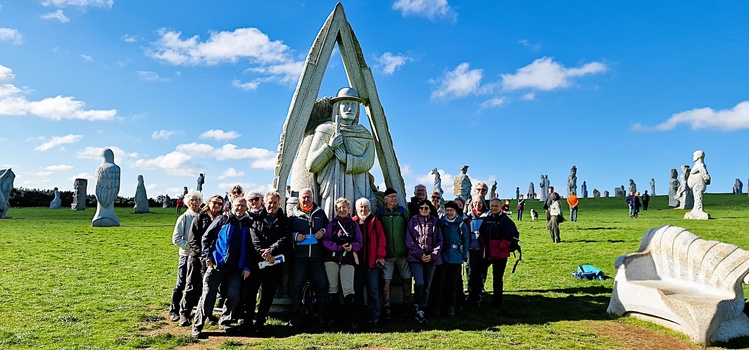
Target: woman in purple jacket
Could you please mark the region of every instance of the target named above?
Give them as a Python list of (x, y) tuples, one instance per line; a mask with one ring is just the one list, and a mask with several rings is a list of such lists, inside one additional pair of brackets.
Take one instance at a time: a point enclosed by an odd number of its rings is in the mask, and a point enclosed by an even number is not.
[(408, 249), (407, 259), (414, 279), (414, 303), (415, 319), (421, 323), (427, 322), (425, 315), (430, 288), (435, 266), (441, 264), (442, 235), (438, 226), (438, 218), (431, 214), (432, 206), (429, 200), (425, 199), (418, 202), (417, 206), (419, 213), (411, 218), (407, 224), (406, 245)]
[(336, 216), (329, 222), (322, 240), (323, 245), (326, 249), (324, 257), (324, 264), (329, 284), (328, 297), (328, 308), (330, 312), (329, 322), (333, 320), (340, 305), (339, 293), (342, 288), (349, 321), (353, 329), (357, 327), (355, 311), (355, 292), (354, 287), (355, 265), (359, 265), (359, 258), (358, 253), (362, 246), (362, 235), (358, 225), (350, 215), (351, 202), (345, 198), (338, 198), (335, 203)]

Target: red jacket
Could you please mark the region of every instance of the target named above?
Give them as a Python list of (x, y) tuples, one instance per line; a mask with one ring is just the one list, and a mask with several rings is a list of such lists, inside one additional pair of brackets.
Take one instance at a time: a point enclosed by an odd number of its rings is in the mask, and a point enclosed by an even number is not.
[(376, 261), (380, 259), (385, 259), (386, 255), (386, 241), (382, 223), (372, 213), (366, 218), (364, 223), (361, 223), (358, 216), (354, 216), (353, 220), (358, 223), (362, 234), (364, 247), (359, 251), (365, 253), (359, 258), (363, 258), (369, 268), (374, 268), (376, 265)]

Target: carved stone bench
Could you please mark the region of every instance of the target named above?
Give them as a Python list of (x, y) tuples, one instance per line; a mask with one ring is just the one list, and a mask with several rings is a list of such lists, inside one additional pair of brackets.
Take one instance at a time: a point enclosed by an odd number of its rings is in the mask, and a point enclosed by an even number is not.
[(659, 324), (687, 334), (695, 342), (704, 345), (717, 341), (727, 341), (732, 338), (749, 335), (749, 318), (744, 313), (744, 300), (742, 283), (748, 283), (749, 263), (749, 253), (731, 244), (704, 240), (683, 228), (666, 225), (646, 233), (637, 252), (620, 256), (614, 264), (617, 270), (612, 296), (607, 311), (612, 314), (633, 316)]

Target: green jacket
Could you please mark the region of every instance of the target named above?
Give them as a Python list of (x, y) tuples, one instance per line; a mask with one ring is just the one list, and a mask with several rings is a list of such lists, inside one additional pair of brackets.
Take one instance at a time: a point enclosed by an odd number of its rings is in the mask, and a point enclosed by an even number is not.
[(397, 257), (406, 257), (408, 250), (405, 243), (406, 226), (408, 219), (408, 214), (406, 209), (399, 205), (394, 211), (391, 211), (386, 207), (379, 209), (378, 218), (382, 224), (386, 240), (386, 258)]

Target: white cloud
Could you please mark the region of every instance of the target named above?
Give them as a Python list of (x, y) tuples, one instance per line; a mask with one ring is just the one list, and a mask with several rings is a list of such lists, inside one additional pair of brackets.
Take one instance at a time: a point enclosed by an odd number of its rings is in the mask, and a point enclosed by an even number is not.
[(526, 93), (520, 98), (523, 100), (527, 101), (531, 101), (535, 99), (535, 93)]
[(50, 171), (46, 171), (48, 172), (38, 172), (34, 175), (41, 177), (46, 177), (54, 173)]
[(102, 154), (106, 148), (112, 149), (115, 157), (115, 163), (118, 163), (119, 160), (130, 158), (137, 158), (139, 153), (128, 153), (118, 147), (114, 146), (108, 146), (110, 147), (87, 147), (82, 151), (78, 152), (77, 157), (83, 159), (91, 159), (102, 160), (103, 158)]
[(141, 79), (147, 81), (169, 81), (169, 79), (160, 77), (157, 73), (150, 71), (136, 71), (136, 73), (139, 77)]
[(257, 89), (262, 82), (262, 81), (256, 79), (256, 80), (250, 82), (242, 83), (238, 80), (233, 80), (231, 85), (242, 90), (247, 91), (253, 91)]
[(532, 51), (537, 51), (541, 49), (541, 45), (539, 44), (531, 44), (528, 40), (524, 39), (520, 39), (522, 40), (518, 40), (518, 43), (522, 45), (522, 46), (531, 50)]
[(167, 130), (160, 130), (158, 131), (154, 131), (152, 134), (152, 139), (157, 140), (165, 139), (169, 139), (171, 136), (175, 134), (175, 131)]
[(167, 154), (151, 159), (139, 159), (134, 162), (134, 167), (149, 169), (165, 169), (167, 174), (181, 176), (193, 176), (196, 171), (196, 167), (188, 161), (192, 160), (192, 156), (179, 151), (174, 151)]
[(20, 45), (22, 42), (22, 35), (17, 29), (7, 28), (0, 28), (0, 41), (9, 41), (15, 45)]
[(250, 165), (251, 168), (256, 169), (272, 170), (276, 168), (277, 162), (277, 158), (275, 157), (269, 157), (271, 158), (260, 159), (254, 160)]
[(189, 144), (181, 144), (176, 147), (177, 151), (193, 155), (197, 157), (210, 157), (219, 160), (225, 160), (229, 159), (233, 160), (244, 159), (265, 159), (275, 157), (275, 153), (268, 150), (254, 147), (249, 149), (243, 148), (237, 148), (237, 146), (232, 144), (226, 144), (219, 148), (215, 148), (212, 146), (205, 144), (199, 144), (194, 142)]
[(394, 56), (391, 52), (386, 52), (381, 56), (377, 59), (378, 65), (381, 69), (384, 74), (389, 75), (393, 74), (395, 70), (399, 68), (404, 65), (407, 61), (411, 61), (412, 59), (406, 56), (398, 54)]
[(58, 96), (50, 98), (45, 98), (39, 101), (30, 101), (26, 99), (22, 90), (11, 84), (15, 78), (10, 68), (0, 65), (0, 115), (22, 116), (30, 114), (43, 118), (59, 121), (65, 119), (72, 119), (96, 121), (103, 120), (111, 120), (117, 117), (117, 110), (88, 110), (84, 109), (85, 103), (81, 101), (77, 101), (72, 97), (66, 97)]
[(41, 5), (48, 6), (63, 7), (70, 6), (74, 6), (83, 8), (88, 7), (111, 8), (115, 0), (44, 0)]
[(92, 57), (93, 56), (82, 54), (81, 53), (80, 57), (87, 61), (92, 62), (94, 61)]
[(523, 89), (554, 90), (554, 89), (565, 88), (570, 85), (570, 79), (586, 75), (602, 73), (606, 72), (608, 68), (605, 64), (597, 62), (593, 62), (585, 64), (578, 68), (566, 68), (549, 57), (543, 57), (536, 60), (527, 66), (521, 68), (514, 74), (501, 74), (503, 89), (510, 91), (512, 90)]
[(238, 184), (242, 186), (243, 189), (246, 194), (252, 191), (259, 191), (262, 193), (266, 193), (274, 190), (272, 184), (259, 185), (254, 183), (235, 182), (231, 183), (220, 183), (216, 186), (221, 190), (227, 192), (234, 186)]
[(678, 124), (688, 124), (692, 130), (705, 129), (711, 128), (726, 131), (731, 131), (749, 128), (749, 101), (742, 101), (732, 108), (717, 111), (711, 108), (697, 108), (687, 111), (674, 114), (666, 121), (652, 128), (643, 127), (641, 124), (635, 124), (632, 129), (635, 131), (646, 131), (650, 130), (657, 131), (666, 131), (673, 130)]
[(133, 35), (126, 34), (122, 36), (122, 40), (129, 43), (134, 43), (138, 41), (137, 37)]
[(268, 75), (268, 77), (257, 79), (260, 82), (275, 82), (285, 84), (292, 83), (296, 83), (300, 76), (304, 66), (304, 61), (296, 61), (294, 62), (289, 62), (283, 63), (260, 67), (255, 67), (248, 69), (248, 71)]
[[(87, 179), (89, 184), (93, 181), (91, 180), (95, 177), (93, 175), (89, 173), (84, 172), (68, 178), (71, 182), (73, 182), (77, 179)], [(87, 193), (91, 193), (89, 192), (87, 191)]]
[(234, 177), (240, 177), (245, 175), (245, 172), (238, 171), (234, 168), (230, 167), (219, 176), (216, 178), (219, 180), (223, 180), (227, 178)]
[(210, 138), (214, 139), (218, 141), (226, 141), (237, 138), (241, 136), (240, 134), (234, 131), (228, 131), (228, 132), (218, 129), (211, 129), (199, 135), (199, 138)]
[(478, 94), (481, 90), (480, 82), (483, 76), (483, 70), (479, 69), (470, 69), (470, 65), (464, 62), (451, 71), (446, 72), (443, 78), (440, 81), (434, 82), (439, 84), (439, 88), (431, 93), (431, 99), (446, 99), (466, 97), (471, 94)]
[(426, 17), (433, 20), (437, 18), (445, 18), (454, 20), (456, 18), (457, 14), (450, 6), (446, 0), (396, 0), (392, 7), (395, 10), (400, 10), (403, 16), (413, 15)]
[[(445, 172), (444, 170), (438, 169), (438, 173), (440, 174), (441, 183), (441, 187), (443, 190), (443, 196), (446, 200), (454, 198), (454, 176)], [(435, 176), (430, 172), (424, 175), (416, 177), (416, 184), (422, 184), (426, 186), (428, 193), (431, 193), (434, 189), (434, 180)], [(409, 194), (413, 192), (413, 187), (409, 188), (406, 188), (406, 190)]]
[(61, 145), (79, 142), (83, 136), (79, 135), (70, 134), (65, 136), (54, 136), (51, 140), (46, 142), (35, 148), (36, 151), (46, 151)]
[(60, 165), (53, 165), (45, 167), (44, 169), (50, 171), (64, 171), (71, 170), (73, 167), (69, 165), (62, 164)]
[(490, 108), (495, 108), (505, 103), (505, 99), (500, 97), (495, 97), (481, 103), (479, 107), (487, 109)]
[(41, 18), (46, 19), (53, 19), (58, 20), (62, 23), (67, 23), (69, 22), (69, 18), (65, 15), (61, 9), (56, 10), (58, 11), (47, 13), (41, 16)]

